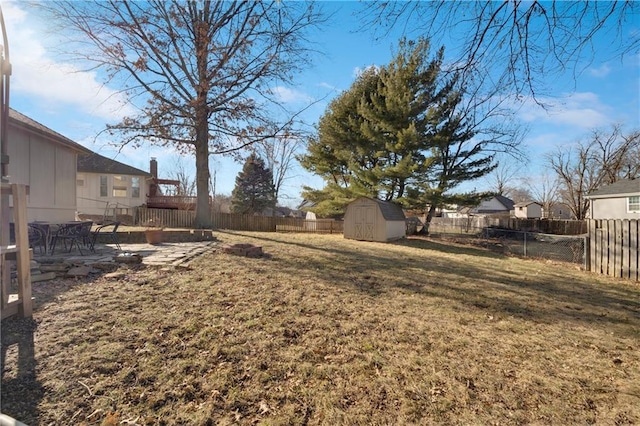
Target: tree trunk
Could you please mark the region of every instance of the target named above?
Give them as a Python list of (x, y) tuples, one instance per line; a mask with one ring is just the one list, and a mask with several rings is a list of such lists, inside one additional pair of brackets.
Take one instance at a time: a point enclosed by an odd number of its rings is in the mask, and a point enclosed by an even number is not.
[(430, 223), (435, 214), (436, 209), (436, 205), (432, 204), (429, 209), (424, 225), (422, 232), (424, 234), (429, 235), (429, 229)]
[[(207, 103), (207, 99), (211, 81), (207, 78), (208, 51), (210, 39), (206, 35), (209, 29), (209, 23), (202, 20), (201, 16), (193, 15), (193, 27), (195, 31), (195, 36), (194, 40), (196, 57), (198, 84), (196, 88), (197, 96), (195, 100), (195, 111), (196, 183), (197, 197), (195, 221), (194, 228), (205, 229), (210, 229), (212, 225), (209, 197), (209, 184), (210, 180), (209, 165), (209, 111)], [(206, 11), (210, 8), (208, 1), (204, 6)]]
[(209, 198), (209, 158), (208, 135), (208, 124), (206, 119), (197, 123), (196, 138), (196, 181), (197, 197), (195, 221), (194, 227), (198, 229), (210, 229), (212, 225)]

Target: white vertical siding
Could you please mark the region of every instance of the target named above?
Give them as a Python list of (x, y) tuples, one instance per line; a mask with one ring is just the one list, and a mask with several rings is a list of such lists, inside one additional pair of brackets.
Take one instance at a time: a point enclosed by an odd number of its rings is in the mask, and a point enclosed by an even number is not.
[(76, 209), (76, 174), (77, 160), (76, 155), (70, 155), (68, 150), (57, 147), (55, 158), (55, 169), (56, 183), (55, 188), (56, 192), (55, 197), (55, 201), (56, 205), (65, 208)]
[(63, 222), (75, 219), (76, 203), (75, 199), (76, 151), (61, 147), (44, 137), (10, 125), (9, 132), (8, 154), (10, 158), (8, 168), (11, 182), (29, 185), (29, 194), (27, 202), (27, 217), (29, 221), (38, 220), (53, 222)]

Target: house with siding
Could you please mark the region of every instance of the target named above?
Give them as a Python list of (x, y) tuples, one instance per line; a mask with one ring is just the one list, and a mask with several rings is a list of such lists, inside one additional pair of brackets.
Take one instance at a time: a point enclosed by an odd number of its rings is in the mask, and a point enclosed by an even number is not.
[(91, 153), (91, 151), (79, 144), (19, 112), (13, 109), (9, 110), (7, 153), (9, 158), (8, 169), (9, 182), (28, 185), (27, 208), (27, 221), (65, 222), (75, 219), (77, 208), (76, 186), (77, 162), (78, 155)]
[(545, 218), (556, 220), (575, 220), (575, 215), (573, 215), (572, 211), (568, 204), (560, 202), (561, 203), (554, 203), (552, 204), (549, 212), (543, 211), (543, 214)]
[(516, 218), (529, 219), (538, 219), (542, 217), (543, 213), (543, 209), (542, 204), (534, 201), (525, 201), (514, 204), (513, 216)]
[(459, 207), (456, 212), (448, 212), (442, 217), (457, 218), (477, 217), (481, 216), (483, 217), (490, 216), (509, 216), (511, 211), (514, 209), (514, 202), (510, 199), (501, 195), (498, 195), (482, 200), (479, 205), (475, 207), (463, 206)]
[(145, 204), (152, 180), (152, 174), (93, 152), (78, 156), (77, 163), (78, 176), (76, 181), (78, 213), (84, 215), (97, 215), (104, 216), (127, 215), (132, 214), (133, 208)]
[(616, 182), (593, 191), (585, 197), (590, 202), (589, 211), (589, 217), (593, 219), (640, 219), (640, 179), (624, 179)]

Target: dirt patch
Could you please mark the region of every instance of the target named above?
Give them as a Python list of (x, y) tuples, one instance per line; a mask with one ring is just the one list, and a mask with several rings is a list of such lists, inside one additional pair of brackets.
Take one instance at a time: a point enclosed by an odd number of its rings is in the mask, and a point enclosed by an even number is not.
[(223, 253), (236, 255), (239, 256), (253, 257), (254, 258), (263, 256), (263, 251), (261, 246), (256, 246), (252, 244), (246, 244), (237, 243), (235, 244), (226, 244), (221, 246), (221, 250)]
[(34, 285), (36, 307), (33, 320), (6, 320), (2, 322), (2, 411), (29, 424), (332, 424), (631, 424), (640, 422), (640, 290), (637, 284), (555, 267), (543, 262), (504, 257), (489, 250), (425, 239), (410, 239), (392, 244), (359, 242), (328, 235), (236, 233), (217, 233), (222, 243), (260, 245), (271, 257), (254, 259), (215, 252), (195, 259), (190, 270), (132, 267), (93, 279), (59, 280)]

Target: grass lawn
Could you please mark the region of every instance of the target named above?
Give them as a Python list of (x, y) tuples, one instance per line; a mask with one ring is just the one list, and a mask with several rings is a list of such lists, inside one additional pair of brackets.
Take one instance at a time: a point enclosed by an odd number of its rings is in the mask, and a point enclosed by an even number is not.
[(442, 240), (410, 239), (394, 244), (356, 242), (334, 235), (317, 235), (231, 232), (216, 234), (222, 242), (260, 244), (268, 255), (261, 259), (243, 258), (217, 252), (198, 257), (187, 271), (150, 268), (84, 281), (63, 280), (34, 284), (36, 307), (33, 320), (3, 320), (2, 411), (31, 425), (68, 424), (190, 424), (315, 424), (338, 425), (425, 424), (640, 424), (640, 285), (583, 272), (571, 265), (506, 257), (478, 248), (453, 244)]

